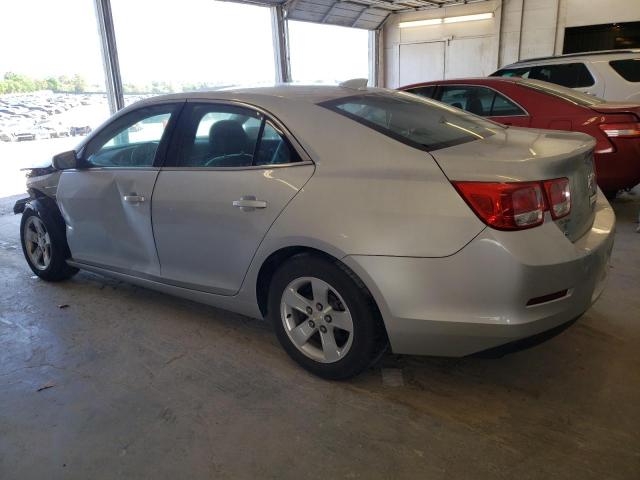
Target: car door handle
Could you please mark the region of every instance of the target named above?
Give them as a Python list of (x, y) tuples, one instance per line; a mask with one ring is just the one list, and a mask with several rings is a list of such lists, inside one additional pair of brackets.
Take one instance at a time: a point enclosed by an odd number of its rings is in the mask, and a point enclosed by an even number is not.
[(123, 196), (124, 201), (131, 203), (140, 203), (145, 201), (145, 197), (141, 195), (138, 195), (134, 193), (131, 194)]
[(244, 196), (239, 200), (232, 201), (233, 206), (239, 208), (243, 211), (251, 211), (257, 209), (262, 209), (267, 207), (267, 202), (259, 200), (257, 200), (255, 196), (247, 195), (249, 196)]

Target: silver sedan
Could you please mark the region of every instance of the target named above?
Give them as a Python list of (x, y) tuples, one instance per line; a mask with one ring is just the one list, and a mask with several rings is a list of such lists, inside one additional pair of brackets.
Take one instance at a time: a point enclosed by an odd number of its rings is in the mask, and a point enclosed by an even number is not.
[(334, 379), (351, 377), (369, 366), (389, 347), (394, 353), (451, 356), (504, 352), (551, 336), (582, 315), (602, 292), (613, 242), (615, 215), (596, 184), (593, 163), (594, 139), (583, 134), (504, 127), (438, 103), (401, 92), (361, 87), (354, 83), (336, 87), (283, 86), (153, 97), (125, 108), (81, 142), (75, 150), (56, 155), (51, 166), (33, 170), (28, 182), (30, 197), (15, 206), (23, 214), (21, 232), (24, 254), (31, 269), (45, 281), (64, 280), (81, 268), (258, 318), (269, 318), (286, 352), (303, 367), (322, 377)]

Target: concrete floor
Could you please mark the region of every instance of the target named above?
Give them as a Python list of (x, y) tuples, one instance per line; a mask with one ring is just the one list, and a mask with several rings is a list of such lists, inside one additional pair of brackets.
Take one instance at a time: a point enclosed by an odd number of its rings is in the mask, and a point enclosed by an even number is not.
[(335, 384), (314, 378), (290, 362), (265, 323), (85, 273), (64, 284), (48, 284), (33, 277), (19, 251), (18, 218), (9, 213), (10, 198), (0, 204), (0, 479), (137, 478), (159, 479), (240, 478), (371, 478), (640, 479), (640, 234), (635, 233), (635, 217), (640, 209), (640, 193), (621, 197), (614, 204), (619, 221), (611, 278), (602, 298), (575, 326), (543, 345), (499, 359), (446, 359), (387, 356), (380, 366), (351, 381)]

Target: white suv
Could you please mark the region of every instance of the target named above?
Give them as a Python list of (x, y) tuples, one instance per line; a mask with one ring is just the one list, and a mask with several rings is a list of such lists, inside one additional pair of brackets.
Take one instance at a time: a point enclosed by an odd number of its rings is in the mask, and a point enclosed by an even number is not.
[(504, 67), (492, 74), (494, 76), (532, 78), (558, 84), (584, 92), (611, 101), (629, 101), (640, 102), (640, 48), (630, 50), (614, 50), (573, 54), (524, 60)]

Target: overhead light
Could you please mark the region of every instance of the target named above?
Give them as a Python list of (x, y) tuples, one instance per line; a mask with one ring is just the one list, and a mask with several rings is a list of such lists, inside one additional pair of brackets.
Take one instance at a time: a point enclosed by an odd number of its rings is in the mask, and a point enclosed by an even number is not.
[(400, 22), (399, 25), (400, 28), (404, 28), (424, 26), (435, 25), (444, 23), (442, 18), (437, 18), (435, 19), (431, 19), (415, 21), (404, 22)]
[(493, 11), (488, 13), (476, 14), (470, 15), (450, 17), (444, 18), (444, 23), (453, 23), (470, 21), (490, 19), (494, 17)]
[(407, 28), (425, 26), (453, 23), (480, 20), (490, 19), (494, 17), (494, 13), (492, 12), (478, 14), (468, 15), (451, 17), (421, 20), (416, 21), (400, 22), (399, 24), (399, 28)]

